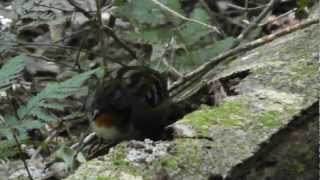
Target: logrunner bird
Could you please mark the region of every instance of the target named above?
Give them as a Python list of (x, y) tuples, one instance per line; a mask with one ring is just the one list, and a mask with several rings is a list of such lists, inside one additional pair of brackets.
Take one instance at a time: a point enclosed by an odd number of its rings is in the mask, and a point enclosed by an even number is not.
[(162, 74), (150, 68), (141, 66), (127, 66), (119, 69), (112, 75), (110, 75), (98, 84), (94, 94), (92, 103), (89, 109), (89, 118), (91, 126), (98, 136), (106, 140), (113, 141), (128, 139), (150, 138), (154, 139), (158, 138), (166, 127), (181, 118), (186, 112), (189, 109), (187, 103), (181, 102), (173, 102), (169, 96), (166, 79)]

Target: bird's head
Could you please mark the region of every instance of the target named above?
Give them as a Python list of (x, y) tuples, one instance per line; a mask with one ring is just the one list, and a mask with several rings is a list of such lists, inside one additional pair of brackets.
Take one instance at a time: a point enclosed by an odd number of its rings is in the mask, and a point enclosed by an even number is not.
[(97, 134), (99, 136), (105, 139), (117, 139), (117, 136), (121, 136), (120, 130), (122, 132), (130, 127), (129, 120), (131, 113), (131, 105), (129, 100), (130, 98), (126, 89), (122, 86), (120, 82), (114, 81), (110, 81), (108, 84), (98, 87), (95, 94), (91, 107), (89, 107), (89, 118), (91, 125), (93, 129)]

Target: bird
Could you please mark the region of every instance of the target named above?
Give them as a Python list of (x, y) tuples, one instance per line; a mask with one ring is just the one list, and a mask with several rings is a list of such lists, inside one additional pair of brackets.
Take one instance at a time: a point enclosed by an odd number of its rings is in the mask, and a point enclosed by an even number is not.
[(186, 113), (187, 103), (175, 102), (170, 98), (166, 78), (164, 75), (157, 71), (145, 66), (123, 66), (96, 85), (96, 90), (93, 96), (93, 99), (88, 111), (90, 124), (97, 136), (108, 141), (114, 141), (145, 138), (156, 139), (160, 137), (166, 127), (181, 118)]

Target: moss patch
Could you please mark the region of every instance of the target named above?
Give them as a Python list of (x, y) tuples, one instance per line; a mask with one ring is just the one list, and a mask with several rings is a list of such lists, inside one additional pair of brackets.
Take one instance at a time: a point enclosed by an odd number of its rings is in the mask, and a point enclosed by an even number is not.
[(281, 124), (281, 114), (279, 112), (275, 111), (268, 111), (270, 112), (265, 112), (261, 114), (258, 118), (258, 122), (261, 122), (263, 125), (264, 126), (272, 128), (279, 127)]
[(230, 101), (223, 103), (221, 106), (217, 107), (213, 107), (203, 106), (197, 111), (185, 117), (181, 122), (186, 123), (190, 125), (198, 131), (203, 133), (203, 135), (207, 134), (207, 133), (210, 129), (212, 126), (217, 125), (228, 127), (239, 127), (243, 126), (244, 121), (246, 121), (247, 117), (250, 116), (250, 112), (248, 111), (248, 107), (243, 103), (245, 102), (235, 101)]
[(99, 176), (95, 179), (98, 180), (116, 180), (116, 178), (114, 177), (107, 177), (103, 176)]
[(112, 151), (110, 154), (110, 159), (107, 160), (110, 161), (111, 165), (110, 167), (114, 168), (113, 169), (113, 171), (120, 171), (118, 170), (125, 172), (135, 175), (137, 175), (139, 168), (136, 167), (126, 159), (127, 154), (129, 149), (127, 143), (123, 143), (116, 146), (115, 151)]
[(305, 167), (304, 164), (297, 162), (294, 163), (290, 165), (292, 166), (290, 167), (292, 171), (296, 172), (297, 173), (303, 173), (305, 171)]

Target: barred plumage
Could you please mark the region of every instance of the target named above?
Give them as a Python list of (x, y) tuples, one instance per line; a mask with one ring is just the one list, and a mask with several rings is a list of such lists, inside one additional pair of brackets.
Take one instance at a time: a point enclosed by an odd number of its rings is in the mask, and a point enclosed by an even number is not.
[(130, 92), (137, 96), (142, 97), (144, 97), (147, 103), (154, 107), (159, 104), (160, 104), (169, 97), (166, 80), (160, 73), (156, 71), (149, 68), (137, 66), (131, 66), (133, 67), (128, 67), (122, 68), (117, 72), (116, 79), (121, 81), (124, 86), (130, 90)]
[(133, 138), (137, 136), (153, 138), (158, 136), (163, 131), (164, 127), (174, 122), (183, 116), (183, 103), (174, 103), (170, 100), (167, 85), (166, 78), (158, 72), (150, 68), (138, 66), (131, 66), (121, 68), (110, 75), (107, 80), (98, 85), (92, 105), (89, 111), (93, 112), (91, 118), (91, 124), (95, 132), (101, 137), (108, 139), (116, 139)]

